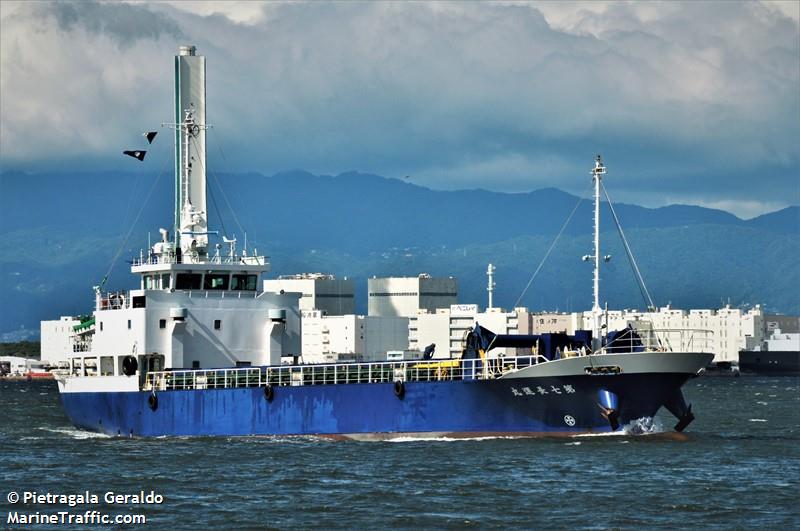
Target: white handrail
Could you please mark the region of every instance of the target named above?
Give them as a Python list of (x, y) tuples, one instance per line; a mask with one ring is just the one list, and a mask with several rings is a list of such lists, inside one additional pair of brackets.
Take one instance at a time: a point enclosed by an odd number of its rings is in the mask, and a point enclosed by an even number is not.
[(409, 381), (447, 381), (467, 379), (491, 379), (537, 362), (534, 356), (520, 356), (500, 359), (484, 360), (475, 359), (465, 360), (427, 360), (341, 364), (293, 365), (254, 367), (157, 371), (147, 373), (143, 390), (171, 390), (221, 388), (260, 387), (268, 384), (280, 386), (293, 385), (311, 385), (363, 383), (390, 383), (396, 380)]

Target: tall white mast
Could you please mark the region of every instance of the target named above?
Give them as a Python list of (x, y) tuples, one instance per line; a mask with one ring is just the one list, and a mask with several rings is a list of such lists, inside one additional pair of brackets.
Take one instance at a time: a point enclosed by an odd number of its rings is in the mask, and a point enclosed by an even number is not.
[(493, 308), (493, 292), (497, 284), (494, 281), (494, 274), (497, 268), (490, 263), (487, 268), (488, 284), (487, 288), (488, 294), (488, 307), (489, 309)]
[[(592, 350), (596, 352), (602, 347), (601, 334), (601, 325), (602, 311), (600, 307), (599, 296), (599, 282), (601, 257), (600, 248), (600, 191), (602, 175), (606, 174), (606, 169), (602, 162), (600, 154), (596, 158), (594, 167), (591, 171), (594, 183), (594, 253), (592, 257), (585, 256), (584, 260), (590, 258), (594, 258), (593, 285), (593, 295), (592, 318), (593, 322), (592, 335)], [(611, 256), (607, 256), (603, 258), (608, 261)]]
[(206, 98), (205, 57), (196, 54), (195, 46), (181, 46), (179, 53), (175, 58), (176, 180), (175, 236), (182, 253), (182, 261), (191, 263), (204, 261), (207, 255), (208, 243), (208, 223), (206, 203), (206, 171), (205, 112)]

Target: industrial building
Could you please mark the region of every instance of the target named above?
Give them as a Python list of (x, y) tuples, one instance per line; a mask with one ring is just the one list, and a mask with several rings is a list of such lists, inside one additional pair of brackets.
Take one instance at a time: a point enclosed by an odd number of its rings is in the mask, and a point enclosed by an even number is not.
[(374, 278), (368, 279), (368, 316), (391, 316), (414, 317), (420, 309), (434, 312), (440, 308), (447, 308), (458, 303), (458, 284), (456, 279), (452, 277), (444, 278), (434, 278), (424, 273), (414, 277), (404, 277)]
[[(484, 312), (480, 312), (476, 304), (460, 304), (431, 311), (420, 309), (417, 314), (409, 318), (409, 348), (413, 350), (423, 350), (430, 344), (436, 344), (434, 358), (451, 358), (460, 356), (463, 348), (462, 342), (467, 332), (477, 323), (497, 334), (531, 334), (529, 311), (525, 308), (518, 308), (508, 313), (501, 308), (489, 308)], [(516, 355), (516, 349), (499, 348), (491, 351), (491, 357)], [(529, 351), (520, 354), (528, 355)]]
[(318, 273), (301, 273), (303, 274), (281, 276), (276, 279), (267, 279), (263, 281), (263, 288), (265, 292), (296, 292), (301, 293), (300, 306), (301, 311), (319, 310), (324, 315), (349, 315), (355, 313), (354, 292), (354, 285), (352, 280), (345, 279), (338, 279), (333, 275)]
[(405, 351), (408, 347), (409, 318), (395, 316), (325, 315), (319, 310), (302, 311), (302, 343), (303, 363), (332, 363), (345, 360), (362, 361), (386, 361), (387, 351)]
[[(652, 312), (645, 312), (637, 310), (608, 311), (602, 320), (609, 330), (618, 330), (624, 328), (630, 324), (642, 330), (655, 329), (666, 346), (676, 350), (698, 349), (715, 353), (715, 363), (737, 362), (739, 350), (761, 342), (765, 337), (768, 321), (759, 305), (747, 311), (727, 306), (717, 310), (703, 309), (682, 310), (666, 306)], [(533, 333), (564, 332), (571, 334), (580, 329), (591, 329), (592, 314), (588, 311), (568, 314), (542, 312), (531, 315)], [(775, 321), (784, 322), (784, 318)]]

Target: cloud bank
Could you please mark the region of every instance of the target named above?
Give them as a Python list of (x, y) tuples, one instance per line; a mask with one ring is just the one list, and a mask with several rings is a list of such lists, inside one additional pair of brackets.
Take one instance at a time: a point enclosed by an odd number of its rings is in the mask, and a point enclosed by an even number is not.
[(171, 119), (172, 58), (179, 44), (192, 43), (207, 57), (211, 163), (228, 171), (276, 172), (297, 167), (324, 174), (357, 170), (410, 179), (419, 184), (446, 189), (478, 187), (520, 192), (552, 185), (575, 192), (583, 190), (594, 153), (602, 153), (609, 167), (608, 186), (615, 198), (654, 205), (677, 201), (722, 206), (745, 216), (800, 202), (800, 5), (794, 2), (582, 3), (256, 3), (252, 2), (94, 3), (0, 3), (0, 8), (0, 163), (3, 168), (35, 169), (44, 167), (115, 168), (128, 163), (117, 154), (137, 142), (137, 133)]

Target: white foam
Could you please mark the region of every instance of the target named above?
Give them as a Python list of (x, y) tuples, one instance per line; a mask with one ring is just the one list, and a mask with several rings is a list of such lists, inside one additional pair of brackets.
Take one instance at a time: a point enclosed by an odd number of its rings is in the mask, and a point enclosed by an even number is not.
[(767, 420), (765, 419), (749, 419), (750, 422), (767, 422)]
[(665, 431), (663, 427), (659, 421), (648, 417), (643, 417), (632, 421), (618, 430), (613, 432), (604, 432), (577, 434), (572, 437), (619, 437), (645, 435), (661, 433)]
[(228, 440), (242, 441), (246, 443), (263, 444), (279, 444), (283, 445), (290, 444), (302, 444), (311, 442), (316, 443), (323, 443), (334, 442), (330, 439), (323, 436), (309, 435), (252, 435), (252, 436), (228, 438)]
[(95, 438), (111, 438), (111, 436), (106, 434), (81, 430), (74, 428), (52, 428), (40, 427), (39, 430), (66, 435), (77, 440), (81, 440)]
[(624, 429), (611, 432), (584, 433), (572, 435), (572, 437), (576, 438), (597, 437), (617, 437), (622, 436), (629, 435)]
[(658, 419), (654, 419), (650, 417), (643, 417), (632, 421), (624, 427), (624, 430), (627, 435), (648, 435), (662, 433), (666, 431), (661, 423)]
[[(491, 436), (469, 437), (450, 437), (442, 436), (432, 437), (410, 436), (401, 436), (397, 437), (382, 439), (382, 441), (396, 443), (421, 442), (448, 442), (471, 441), (479, 441), (503, 439), (517, 439), (523, 437), (513, 436)], [(374, 439), (377, 441), (381, 441), (381, 439)]]
[(573, 445), (577, 446), (582, 444), (581, 443), (580, 441), (575, 441), (577, 442), (573, 442), (565, 443), (565, 445)]

